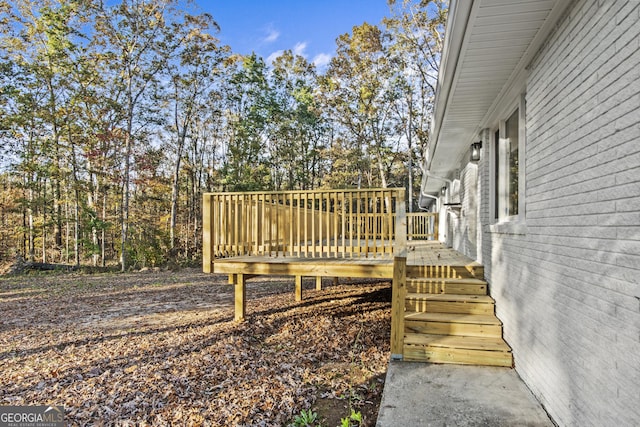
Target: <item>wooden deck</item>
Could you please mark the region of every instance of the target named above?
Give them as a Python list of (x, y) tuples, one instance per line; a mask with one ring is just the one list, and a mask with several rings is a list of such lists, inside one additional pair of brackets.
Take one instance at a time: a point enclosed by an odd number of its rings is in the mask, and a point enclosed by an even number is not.
[(331, 258), (327, 257), (319, 258), (279, 257), (251, 256), (244, 256), (215, 260), (213, 269), (214, 273), (233, 274), (266, 275), (273, 275), (339, 277), (392, 278), (392, 258)]
[(484, 279), (484, 269), (483, 265), (448, 247), (437, 241), (425, 241), (416, 240), (407, 242), (407, 277), (416, 277), (446, 278), (451, 279), (466, 277), (471, 277), (480, 279)]
[[(389, 256), (369, 257), (322, 257), (270, 256), (257, 255), (223, 258), (213, 261), (212, 272), (221, 274), (275, 275), (336, 277), (393, 278), (393, 258)], [(437, 241), (407, 241), (406, 265), (408, 270), (418, 275), (420, 271), (440, 271), (442, 274), (429, 274), (433, 276), (453, 278), (460, 275), (455, 272), (463, 270), (470, 272), (474, 276), (483, 277), (482, 265)]]
[[(217, 259), (212, 262), (211, 272), (229, 275), (229, 281), (237, 286), (236, 293), (236, 307), (235, 320), (242, 320), (245, 316), (246, 302), (244, 284), (247, 278), (262, 275), (293, 276), (296, 280), (295, 293), (297, 301), (302, 299), (302, 277), (316, 277), (319, 289), (322, 277), (338, 278), (340, 277), (394, 279), (394, 258), (389, 256), (366, 257), (317, 257), (273, 256), (255, 255), (257, 256), (241, 256)], [(405, 275), (411, 277), (429, 277), (454, 278), (471, 276), (481, 278), (483, 274), (483, 266), (437, 241), (408, 241), (407, 246)]]
[(308, 258), (285, 256), (246, 256), (218, 259), (213, 262), (212, 271), (229, 275), (230, 280), (235, 286), (235, 321), (245, 320), (246, 302), (246, 278), (262, 275), (286, 275), (295, 277), (295, 300), (303, 300), (302, 277), (316, 277), (316, 290), (322, 290), (322, 277), (378, 278), (392, 280), (392, 357), (401, 360), (440, 363), (475, 364), (511, 367), (513, 363), (511, 350), (502, 338), (502, 324), (495, 315), (494, 300), (488, 295), (483, 266), (475, 261), (435, 241), (408, 241), (406, 258), (396, 257), (343, 258), (327, 257)]
[(512, 362), (511, 350), (501, 339), (501, 323), (495, 316), (495, 301), (489, 296), (482, 265), (438, 242), (437, 214), (424, 212), (412, 214), (405, 213), (405, 191), (401, 189), (371, 189), (367, 190), (325, 190), (248, 193), (206, 193), (203, 202), (203, 271), (229, 275), (230, 283), (235, 285), (235, 321), (244, 321), (246, 311), (246, 279), (262, 275), (294, 276), (295, 280), (295, 299), (302, 300), (302, 277), (316, 277), (316, 289), (321, 290), (323, 277), (373, 278), (390, 280), (392, 284), (391, 319), (391, 354), (393, 359), (450, 363), (472, 363), (510, 366)]

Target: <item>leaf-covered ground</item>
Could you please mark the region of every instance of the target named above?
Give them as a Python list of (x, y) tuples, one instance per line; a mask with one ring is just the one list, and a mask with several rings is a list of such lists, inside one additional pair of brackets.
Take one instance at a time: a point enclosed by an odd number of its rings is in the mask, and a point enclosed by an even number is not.
[(248, 283), (248, 320), (240, 324), (233, 322), (233, 286), (226, 284), (226, 277), (202, 274), (194, 268), (180, 271), (90, 275), (76, 274), (27, 275), (0, 279), (0, 405), (64, 405), (69, 425), (142, 425), (285, 426), (304, 409), (314, 409), (327, 427), (333, 427), (354, 408), (365, 415), (364, 425), (374, 425), (389, 355), (390, 303), (390, 283), (360, 282), (330, 286), (321, 291), (313, 291), (314, 283), (305, 283), (304, 301), (295, 303), (291, 278), (252, 278)]

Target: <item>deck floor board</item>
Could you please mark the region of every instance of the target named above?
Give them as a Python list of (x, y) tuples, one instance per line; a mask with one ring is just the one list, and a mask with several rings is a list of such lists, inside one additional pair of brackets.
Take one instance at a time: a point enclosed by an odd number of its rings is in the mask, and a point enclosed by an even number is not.
[[(213, 273), (231, 274), (313, 276), (356, 277), (393, 278), (393, 257), (387, 254), (383, 256), (369, 257), (350, 256), (340, 257), (304, 257), (283, 255), (275, 256), (242, 256), (216, 259), (213, 263)], [(407, 266), (458, 266), (466, 268), (480, 266), (478, 263), (439, 242), (433, 241), (407, 241)]]

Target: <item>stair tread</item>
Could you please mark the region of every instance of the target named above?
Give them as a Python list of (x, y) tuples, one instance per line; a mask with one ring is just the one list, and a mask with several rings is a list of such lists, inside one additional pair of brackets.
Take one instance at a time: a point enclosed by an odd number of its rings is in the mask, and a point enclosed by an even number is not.
[(507, 352), (511, 352), (511, 349), (502, 338), (486, 337), (459, 336), (422, 334), (412, 333), (406, 333), (404, 341), (404, 345), (412, 345), (438, 347), (456, 348), (463, 349), (491, 351)]
[(513, 356), (511, 352), (501, 351), (492, 351), (471, 349), (444, 347), (427, 346), (405, 345), (403, 349), (405, 361), (437, 363), (456, 364), (482, 366), (513, 367)]
[(489, 325), (496, 325), (501, 326), (502, 322), (494, 315), (470, 314), (445, 313), (429, 312), (417, 312), (415, 313), (409, 313), (405, 315), (405, 321), (424, 321), (450, 323), (480, 324)]
[(477, 303), (493, 303), (495, 302), (493, 298), (487, 295), (469, 295), (447, 294), (414, 293), (406, 293), (406, 299), (413, 300), (443, 301), (454, 302)]

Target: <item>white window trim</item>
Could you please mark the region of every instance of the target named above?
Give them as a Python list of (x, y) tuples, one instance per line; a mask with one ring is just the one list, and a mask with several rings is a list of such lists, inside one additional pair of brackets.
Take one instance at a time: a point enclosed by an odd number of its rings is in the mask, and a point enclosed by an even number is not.
[[(500, 150), (498, 157), (500, 165), (495, 164), (495, 155), (493, 155), (490, 164), (491, 181), (492, 186), (490, 207), (492, 222), (489, 227), (490, 232), (504, 234), (527, 234), (525, 204), (526, 174), (526, 101), (526, 94), (521, 94), (518, 98), (510, 103), (504, 111), (503, 118), (491, 129), (491, 137), (494, 149)], [(506, 145), (495, 140), (495, 131), (499, 130), (500, 140), (506, 135), (506, 121), (517, 109), (519, 113), (518, 126), (519, 135), (518, 150), (518, 214), (510, 216), (504, 215), (506, 199), (499, 196), (496, 200), (495, 189), (498, 185), (498, 195), (506, 194), (508, 183), (506, 179), (499, 179), (496, 183), (496, 169), (499, 165), (498, 171), (507, 171)], [(497, 206), (498, 218), (494, 218)]]

